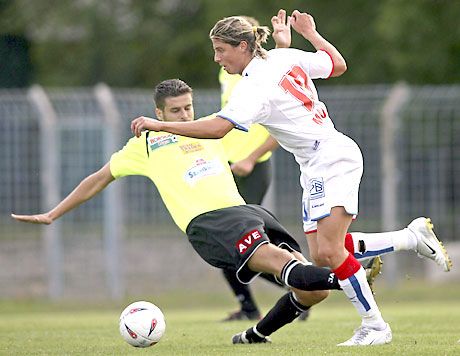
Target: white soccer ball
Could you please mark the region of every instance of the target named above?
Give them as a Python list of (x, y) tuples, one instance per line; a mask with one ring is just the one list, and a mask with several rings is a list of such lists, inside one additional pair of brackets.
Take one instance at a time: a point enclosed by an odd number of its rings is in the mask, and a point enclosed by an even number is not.
[(135, 347), (141, 347), (143, 348), (151, 346), (159, 342), (165, 331), (166, 324), (164, 316), (161, 310), (155, 305), (149, 302), (143, 301), (138, 301), (127, 306), (120, 315), (119, 328), (121, 335), (127, 343)]

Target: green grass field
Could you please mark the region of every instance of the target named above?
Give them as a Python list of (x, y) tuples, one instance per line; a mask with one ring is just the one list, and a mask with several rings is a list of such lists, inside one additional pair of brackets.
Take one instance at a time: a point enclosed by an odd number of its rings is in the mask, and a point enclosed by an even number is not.
[[(273, 344), (251, 345), (232, 345), (229, 340), (233, 334), (251, 326), (250, 322), (223, 323), (218, 321), (235, 307), (227, 295), (202, 295), (191, 291), (143, 298), (154, 302), (160, 306), (165, 314), (167, 325), (166, 333), (160, 343), (148, 349), (136, 349), (125, 343), (118, 332), (118, 318), (121, 311), (131, 300), (120, 303), (98, 304), (37, 302), (33, 301), (0, 301), (0, 355), (215, 355), (460, 355), (460, 286), (431, 287), (425, 283), (393, 291), (383, 288), (378, 292), (377, 300), (385, 318), (392, 325), (393, 341), (390, 345), (367, 347), (339, 348), (334, 345), (350, 337), (359, 320), (351, 304), (337, 291), (326, 301), (314, 308), (307, 322), (294, 322), (272, 335)], [(271, 293), (257, 294), (259, 302), (266, 311), (280, 294)]]

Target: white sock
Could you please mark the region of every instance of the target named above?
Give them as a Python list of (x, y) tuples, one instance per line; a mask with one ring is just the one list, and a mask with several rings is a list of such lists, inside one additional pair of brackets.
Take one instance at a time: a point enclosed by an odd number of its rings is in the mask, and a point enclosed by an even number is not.
[(373, 329), (382, 330), (386, 327), (386, 324), (382, 317), (366, 278), (366, 274), (362, 266), (354, 275), (344, 280), (339, 280), (339, 283), (343, 291), (354, 306), (362, 318), (362, 325)]
[[(378, 233), (367, 233), (355, 232), (351, 233), (355, 251), (355, 257), (357, 259), (381, 255), (395, 251), (406, 250), (415, 250), (417, 243), (416, 237), (406, 228), (402, 229), (402, 230)], [(363, 241), (365, 246), (364, 254), (359, 250), (361, 243), (358, 241)]]

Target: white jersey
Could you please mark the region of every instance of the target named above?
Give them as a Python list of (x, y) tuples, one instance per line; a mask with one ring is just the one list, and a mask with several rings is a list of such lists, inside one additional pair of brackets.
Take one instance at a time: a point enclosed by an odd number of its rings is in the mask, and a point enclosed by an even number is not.
[(310, 160), (322, 141), (341, 134), (336, 130), (329, 116), (325, 105), (320, 101), (312, 79), (328, 78), (333, 70), (333, 61), (328, 53), (321, 50), (314, 53), (295, 49), (276, 49), (268, 51), (268, 59), (253, 58), (243, 72), (242, 78), (233, 92), (228, 104), (217, 115), (230, 121), (238, 128), (246, 131), (251, 124), (259, 123), (266, 127), (272, 136), (277, 139), (281, 146), (293, 154), (301, 167)]

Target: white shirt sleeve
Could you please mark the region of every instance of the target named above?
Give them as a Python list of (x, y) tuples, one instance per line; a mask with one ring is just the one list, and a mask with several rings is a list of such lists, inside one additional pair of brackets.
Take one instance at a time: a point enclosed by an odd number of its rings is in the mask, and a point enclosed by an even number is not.
[(283, 58), (288, 62), (296, 62), (304, 69), (311, 79), (317, 79), (321, 78), (324, 79), (329, 78), (332, 73), (334, 67), (333, 62), (331, 57), (326, 51), (322, 50), (315, 52), (308, 52), (297, 49), (290, 48), (286, 49), (278, 49), (272, 51), (277, 51), (277, 55), (282, 59)]
[(268, 100), (268, 97), (262, 87), (250, 81), (249, 78), (243, 78), (235, 87), (227, 105), (222, 110), (217, 113), (217, 115), (233, 123), (237, 129), (247, 131), (252, 124), (257, 123), (263, 123), (265, 119), (269, 117), (270, 112)]
[(320, 78), (324, 79), (329, 78), (332, 73), (334, 67), (332, 59), (330, 55), (326, 51), (320, 50), (316, 52), (304, 52), (304, 54), (300, 59), (301, 66), (306, 69), (311, 79), (316, 79)]

